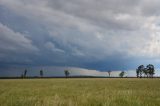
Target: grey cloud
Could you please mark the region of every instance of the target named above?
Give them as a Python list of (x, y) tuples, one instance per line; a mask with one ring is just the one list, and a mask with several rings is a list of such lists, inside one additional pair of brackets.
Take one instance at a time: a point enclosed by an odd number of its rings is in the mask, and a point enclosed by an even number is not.
[[(33, 24), (33, 26), (42, 26), (45, 28), (40, 31), (33, 27), (33, 30), (28, 33), (31, 40), (27, 39), (23, 34), (17, 32), (16, 35), (23, 40), (17, 44), (19, 49), (22, 48), (29, 49), (28, 51), (38, 48), (40, 50), (39, 54), (34, 61), (36, 62), (43, 61), (48, 64), (58, 65), (54, 63), (65, 64), (73, 64), (80, 67), (86, 64), (98, 63), (106, 60), (109, 62), (110, 57), (114, 57), (114, 63), (121, 55), (121, 60), (117, 60), (117, 62), (127, 60), (123, 63), (127, 63), (128, 60), (132, 61), (132, 58), (135, 62), (134, 58), (138, 59), (140, 57), (147, 58), (151, 58), (160, 57), (159, 53), (160, 53), (159, 41), (160, 37), (159, 34), (160, 30), (159, 25), (159, 18), (160, 20), (158, 9), (158, 0), (154, 0), (153, 2), (146, 0), (102, 0), (68, 0), (70, 1), (60, 0), (57, 1), (53, 0), (26, 0), (1, 0), (0, 4), (15, 14), (28, 19), (30, 24)], [(36, 47), (32, 45), (31, 39), (35, 43)], [(23, 43), (25, 45), (19, 45), (19, 43)], [(43, 34), (39, 35), (40, 32), (43, 32)], [(15, 42), (14, 39), (12, 39), (12, 42)], [(55, 58), (51, 61), (50, 58)], [(10, 42), (6, 44), (11, 45)], [(0, 57), (4, 57), (1, 54)]]
[(27, 38), (22, 34), (18, 32), (15, 32), (11, 29), (4, 25), (0, 23), (0, 33), (1, 31), (0, 38), (0, 45), (1, 53), (6, 51), (6, 53), (9, 52), (18, 52), (16, 51), (27, 52), (25, 53), (29, 52), (38, 51), (38, 49), (34, 46), (32, 45), (32, 41)]
[(55, 47), (55, 45), (51, 42), (47, 42), (45, 45), (46, 48), (54, 52), (57, 52), (64, 53), (65, 51), (61, 49)]
[(146, 16), (150, 17), (151, 16), (159, 16), (160, 14), (159, 10), (160, 8), (159, 6), (160, 2), (159, 0), (151, 0), (153, 1), (147, 0), (142, 0), (141, 5), (142, 3), (141, 8), (141, 13)]
[(0, 53), (1, 59), (0, 57), (0, 62), (17, 62), (15, 63), (24, 62), (29, 63), (33, 60), (31, 60), (27, 58), (26, 59), (24, 55), (26, 55), (26, 57), (31, 54), (34, 55), (34, 54), (36, 55), (38, 51), (38, 48), (36, 46), (32, 45), (32, 41), (27, 38), (22, 34), (18, 32), (15, 32), (11, 29), (4, 25), (0, 23)]

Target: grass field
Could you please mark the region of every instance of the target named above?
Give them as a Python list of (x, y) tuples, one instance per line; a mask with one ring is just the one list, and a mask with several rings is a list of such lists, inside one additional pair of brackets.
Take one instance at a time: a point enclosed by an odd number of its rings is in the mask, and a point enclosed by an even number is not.
[(0, 80), (0, 106), (160, 106), (160, 79), (117, 79), (91, 79), (88, 78), (84, 79), (16, 79)]

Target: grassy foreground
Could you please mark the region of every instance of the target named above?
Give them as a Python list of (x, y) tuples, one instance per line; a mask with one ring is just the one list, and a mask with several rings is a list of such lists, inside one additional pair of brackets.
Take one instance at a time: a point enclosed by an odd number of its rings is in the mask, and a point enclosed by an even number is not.
[(160, 106), (160, 79), (15, 79), (11, 80), (7, 79), (9, 80), (0, 80), (0, 106)]

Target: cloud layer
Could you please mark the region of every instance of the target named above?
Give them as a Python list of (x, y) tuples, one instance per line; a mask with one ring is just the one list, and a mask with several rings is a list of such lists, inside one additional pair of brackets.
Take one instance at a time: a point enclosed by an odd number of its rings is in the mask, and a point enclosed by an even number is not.
[(105, 70), (126, 70), (135, 69), (140, 64), (147, 64), (152, 63), (158, 68), (160, 53), (160, 23), (159, 0), (136, 0), (132, 1), (126, 0), (78, 0), (71, 0), (67, 1), (63, 0), (26, 0), (0, 0), (0, 44), (1, 42), (0, 53), (1, 67), (12, 65), (21, 65), (40, 66), (44, 65), (81, 67), (90, 69)]

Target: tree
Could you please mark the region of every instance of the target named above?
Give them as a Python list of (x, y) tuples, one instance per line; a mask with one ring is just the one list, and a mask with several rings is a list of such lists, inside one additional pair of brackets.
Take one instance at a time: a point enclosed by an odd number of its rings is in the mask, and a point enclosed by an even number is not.
[(145, 65), (141, 65), (136, 69), (137, 77), (140, 77), (141, 79), (143, 73), (145, 78), (145, 76), (148, 77), (152, 77), (153, 79), (153, 76), (155, 73), (154, 65), (150, 64), (145, 67), (143, 66)]
[(69, 77), (70, 72), (68, 70), (64, 70), (64, 73), (67, 79), (68, 75)]
[(146, 66), (146, 67), (148, 71), (149, 76), (153, 78), (153, 76), (155, 73), (154, 65), (150, 64)]
[(27, 74), (27, 69), (25, 69), (23, 77), (25, 78)]
[(40, 70), (40, 76), (43, 77), (43, 70)]
[(124, 77), (125, 73), (123, 70), (119, 75), (119, 77), (122, 77), (120, 78)]
[(143, 69), (144, 77), (145, 75), (148, 79), (149, 73), (147, 68), (146, 68)]
[(136, 74), (138, 79), (140, 73), (138, 69), (136, 69)]
[(144, 70), (144, 65), (140, 65), (137, 70), (137, 73), (139, 73), (139, 77), (141, 78)]
[(109, 71), (107, 71), (110, 78), (111, 73), (110, 69)]

